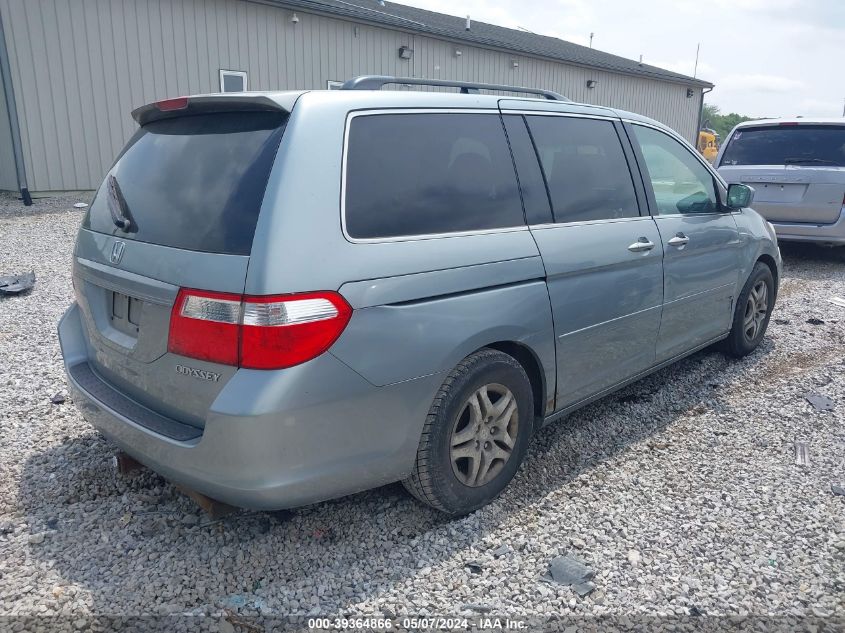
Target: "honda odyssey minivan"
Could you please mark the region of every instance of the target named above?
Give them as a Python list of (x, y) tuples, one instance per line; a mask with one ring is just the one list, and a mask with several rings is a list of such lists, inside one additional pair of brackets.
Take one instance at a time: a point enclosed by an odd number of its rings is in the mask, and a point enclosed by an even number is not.
[(717, 344), (734, 357), (751, 353), (764, 337), (780, 279), (781, 262), (773, 228), (749, 207), (753, 191), (744, 185), (729, 186), (677, 133), (645, 117), (604, 107), (571, 103), (553, 93), (512, 87), (510, 92), (539, 93), (540, 99), (477, 93), (488, 86), (462, 86), (462, 93), (363, 89), (422, 80), (369, 78), (349, 81), (344, 90), (201, 95), (149, 104), (132, 113), (140, 126), (103, 180), (79, 231), (72, 264), (76, 301), (60, 321), (59, 334), (73, 400), (87, 419), (119, 448), (166, 477), (221, 501), (248, 508), (273, 509), (309, 504), (400, 480), (419, 500), (450, 514), (468, 513), (495, 498), (515, 475), (534, 432), (549, 422), (700, 349)]

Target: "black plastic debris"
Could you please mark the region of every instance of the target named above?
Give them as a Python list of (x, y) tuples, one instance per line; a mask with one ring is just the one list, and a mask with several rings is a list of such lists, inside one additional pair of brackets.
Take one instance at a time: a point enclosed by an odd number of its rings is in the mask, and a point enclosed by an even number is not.
[[(595, 572), (581, 561), (569, 555), (556, 557), (550, 561), (549, 574), (553, 582), (565, 585), (583, 585), (589, 582), (595, 576)], [(581, 590), (585, 590), (582, 586)]]
[(32, 272), (8, 276), (0, 276), (0, 295), (14, 295), (23, 293), (31, 289), (35, 283), (35, 275), (33, 270)]
[(835, 404), (831, 398), (823, 395), (812, 393), (805, 393), (804, 398), (818, 411), (833, 411)]
[(806, 323), (817, 326), (820, 325), (824, 325), (825, 321), (822, 320), (817, 318), (809, 318), (811, 319), (807, 319)]
[(465, 564), (465, 566), (470, 572), (474, 574), (478, 574), (482, 573), (483, 569), (482, 565), (474, 561), (470, 561)]
[(59, 393), (56, 393), (51, 399), (51, 403), (55, 405), (59, 405), (64, 403), (66, 402), (66, 398), (63, 394)]
[(830, 487), (832, 493), (837, 496), (845, 496), (845, 487), (834, 484), (831, 484)]

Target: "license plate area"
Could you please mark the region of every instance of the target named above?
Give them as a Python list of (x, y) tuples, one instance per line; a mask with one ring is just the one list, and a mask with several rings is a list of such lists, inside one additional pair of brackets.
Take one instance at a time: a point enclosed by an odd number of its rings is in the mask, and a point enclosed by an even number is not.
[(136, 339), (140, 331), (141, 313), (143, 302), (136, 298), (117, 292), (109, 292), (111, 301), (111, 310), (110, 321), (113, 328)]

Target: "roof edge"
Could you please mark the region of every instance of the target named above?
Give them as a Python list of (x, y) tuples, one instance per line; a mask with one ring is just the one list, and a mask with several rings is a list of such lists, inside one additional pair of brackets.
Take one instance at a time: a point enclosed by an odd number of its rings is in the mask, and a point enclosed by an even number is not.
[[(704, 88), (714, 88), (715, 84), (710, 82), (657, 67), (648, 65), (641, 69), (633, 72), (625, 68), (565, 59), (548, 55), (529, 48), (487, 38), (464, 38), (452, 31), (420, 23), (372, 9), (351, 4), (349, 9), (324, 4), (316, 0), (246, 0), (251, 2), (295, 10), (306, 11), (331, 17), (344, 17), (360, 22), (389, 27), (414, 33), (420, 33), (475, 46), (492, 48), (565, 64), (632, 76), (639, 76), (655, 80)], [(635, 63), (634, 61), (614, 54), (600, 51), (605, 54)], [(361, 15), (359, 11), (371, 11), (374, 16), (370, 18)], [(664, 75), (657, 72), (652, 72), (647, 69), (652, 68), (670, 74)], [(559, 38), (537, 35), (573, 44)], [(508, 29), (498, 25), (483, 23), (497, 28)], [(441, 14), (450, 17), (457, 17), (447, 14)]]

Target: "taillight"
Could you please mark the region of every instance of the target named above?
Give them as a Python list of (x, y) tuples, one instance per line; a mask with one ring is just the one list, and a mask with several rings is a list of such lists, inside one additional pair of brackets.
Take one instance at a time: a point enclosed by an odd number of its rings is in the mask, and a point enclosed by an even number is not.
[(272, 296), (246, 296), (181, 289), (172, 310), (168, 350), (176, 354), (208, 361), (254, 369), (277, 369), (294, 366), (312, 359), (326, 351), (345, 329), (353, 310), (337, 292), (322, 292)]
[(245, 368), (266, 369), (288, 367), (305, 362), (325, 352), (337, 339), (345, 328), (353, 310), (339, 294), (332, 292), (320, 292), (272, 297), (245, 297), (242, 323), (240, 365)]
[(159, 110), (164, 112), (185, 109), (188, 107), (189, 101), (187, 97), (180, 97), (156, 102), (155, 105)]
[(239, 336), (241, 308), (241, 296), (237, 295), (181, 289), (172, 310), (168, 346), (168, 351), (184, 356), (229, 365), (237, 365), (239, 358)]

